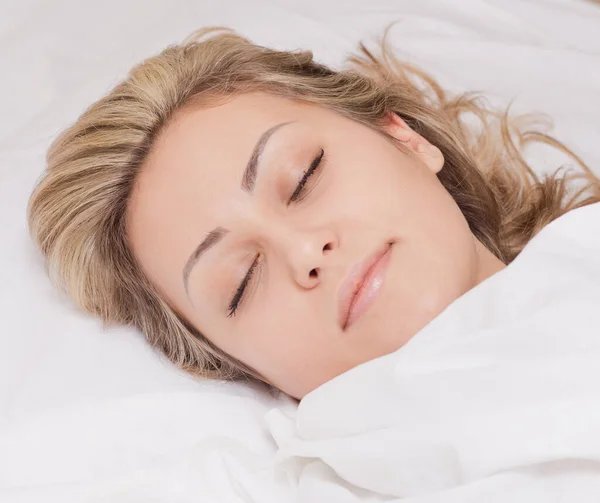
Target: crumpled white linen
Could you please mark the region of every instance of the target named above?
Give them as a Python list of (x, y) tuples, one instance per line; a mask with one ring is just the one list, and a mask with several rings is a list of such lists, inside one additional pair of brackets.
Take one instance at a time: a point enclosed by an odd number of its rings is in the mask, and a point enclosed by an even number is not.
[(300, 502), (349, 503), (375, 501), (415, 503), (524, 502), (600, 501), (600, 202), (568, 212), (540, 231), (509, 266), (486, 280), (456, 300), (399, 350), (356, 367), (311, 392), (301, 402), (294, 419), (275, 408), (266, 415), (279, 446), (278, 459), (294, 476)]
[(253, 502), (268, 503), (284, 503), (293, 501), (294, 487), (285, 471), (273, 466), (275, 445), (262, 419), (265, 413), (275, 405), (290, 414), (296, 409), (295, 401), (282, 397), (261, 395), (261, 387), (255, 386), (242, 393), (220, 383), (207, 383), (203, 389), (175, 390), (141, 394), (129, 397), (67, 407), (0, 432), (0, 503), (147, 503), (151, 502), (188, 503), (204, 502), (217, 503)]

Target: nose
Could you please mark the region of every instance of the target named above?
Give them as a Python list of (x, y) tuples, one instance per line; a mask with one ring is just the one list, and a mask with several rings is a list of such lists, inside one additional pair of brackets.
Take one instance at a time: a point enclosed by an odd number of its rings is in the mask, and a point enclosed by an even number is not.
[(321, 282), (323, 274), (323, 270), (327, 255), (331, 253), (338, 246), (335, 237), (332, 233), (325, 231), (318, 231), (316, 232), (294, 232), (286, 236), (286, 248), (289, 264), (293, 278), (297, 284), (306, 289), (312, 289)]

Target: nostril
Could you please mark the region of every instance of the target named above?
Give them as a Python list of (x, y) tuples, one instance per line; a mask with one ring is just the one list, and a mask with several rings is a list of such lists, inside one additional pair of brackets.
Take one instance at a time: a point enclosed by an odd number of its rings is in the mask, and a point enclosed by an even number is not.
[(326, 243), (328, 244), (324, 245), (323, 249), (324, 253), (325, 251), (329, 251), (333, 248), (332, 247), (331, 243)]
[(318, 277), (318, 268), (314, 268), (310, 271), (309, 276), (310, 278), (314, 278)]

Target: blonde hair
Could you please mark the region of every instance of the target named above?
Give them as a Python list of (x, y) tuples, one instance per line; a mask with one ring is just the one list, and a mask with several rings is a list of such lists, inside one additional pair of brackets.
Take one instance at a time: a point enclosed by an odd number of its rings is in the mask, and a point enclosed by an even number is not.
[[(128, 201), (139, 171), (157, 136), (177, 111), (204, 103), (207, 99), (231, 96), (253, 90), (320, 105), (380, 132), (388, 110), (397, 113), (410, 127), (441, 149), (446, 163), (437, 176), (462, 211), (474, 235), (503, 262), (509, 264), (535, 234), (547, 224), (571, 209), (600, 201), (600, 181), (577, 156), (557, 140), (531, 127), (536, 124), (534, 116), (510, 117), (485, 107), (478, 95), (470, 93), (451, 98), (429, 75), (395, 58), (386, 43), (388, 29), (380, 42), (381, 54), (377, 57), (361, 43), (359, 53), (347, 59), (351, 66), (338, 72), (314, 61), (311, 51), (277, 51), (256, 45), (226, 28), (209, 28), (196, 31), (179, 45), (170, 46), (132, 68), (124, 81), (92, 105), (53, 141), (47, 153), (47, 168), (30, 198), (28, 213), (31, 234), (45, 256), (48, 272), (54, 283), (66, 291), (79, 306), (108, 323), (130, 324), (140, 329), (150, 343), (181, 368), (193, 375), (224, 379), (261, 378), (255, 371), (221, 351), (188, 323), (164, 301), (142, 271), (128, 244), (125, 223)], [(583, 169), (557, 177), (559, 171), (540, 179), (523, 158), (521, 150), (529, 142), (543, 142), (567, 152)], [(586, 184), (568, 198), (569, 182), (579, 178)], [(464, 120), (469, 115), (478, 119), (479, 127), (467, 127)], [(577, 201), (585, 190), (591, 191), (587, 198)]]

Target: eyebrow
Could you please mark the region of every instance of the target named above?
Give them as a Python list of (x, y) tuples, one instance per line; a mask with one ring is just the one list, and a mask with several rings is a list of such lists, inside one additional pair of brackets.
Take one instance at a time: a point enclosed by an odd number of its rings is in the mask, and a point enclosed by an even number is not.
[(278, 129), (295, 121), (287, 121), (273, 126), (265, 131), (258, 140), (255, 146), (245, 169), (242, 180), (241, 186), (244, 191), (251, 193), (253, 190), (255, 185), (257, 174), (257, 168), (265, 147), (270, 138)]
[[(256, 182), (258, 165), (265, 147), (268, 141), (273, 134), (282, 127), (296, 121), (289, 121), (275, 125), (263, 132), (255, 145), (242, 177), (241, 187), (245, 192), (252, 193)], [(229, 231), (221, 227), (217, 227), (208, 233), (204, 239), (193, 251), (187, 261), (183, 269), (183, 280), (186, 293), (189, 298), (188, 286), (188, 282), (191, 271), (198, 261), (202, 254), (217, 244)]]

